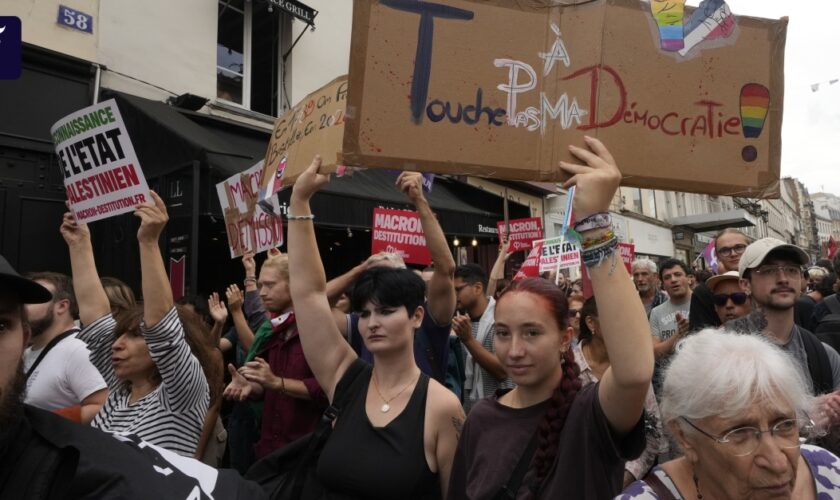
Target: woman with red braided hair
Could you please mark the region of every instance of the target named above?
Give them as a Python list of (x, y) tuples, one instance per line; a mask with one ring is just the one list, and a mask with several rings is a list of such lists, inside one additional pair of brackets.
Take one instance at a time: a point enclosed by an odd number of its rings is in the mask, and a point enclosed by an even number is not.
[(500, 296), (496, 308), (496, 353), (516, 387), (505, 394), (483, 400), (472, 409), (465, 424), (452, 469), (448, 498), (467, 499), (520, 499), (543, 498), (597, 499), (612, 498), (622, 489), (624, 462), (638, 457), (645, 446), (643, 409), (654, 366), (652, 343), (644, 309), (619, 255), (608, 209), (622, 177), (612, 157), (600, 140), (586, 137), (587, 148), (570, 146), (571, 153), (587, 165), (575, 165), (560, 161), (560, 168), (571, 175), (564, 187), (576, 186), (574, 211), (578, 221), (574, 227), (581, 236), (582, 257), (590, 275), (600, 311), (599, 320), (611, 364), (597, 383), (582, 388), (577, 365), (571, 348), (572, 330), (569, 326), (566, 297), (557, 287), (538, 277), (511, 283)]

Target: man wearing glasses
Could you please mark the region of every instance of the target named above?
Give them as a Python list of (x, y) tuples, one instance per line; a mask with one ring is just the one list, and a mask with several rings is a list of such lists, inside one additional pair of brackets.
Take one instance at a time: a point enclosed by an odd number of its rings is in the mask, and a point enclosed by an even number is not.
[[(717, 271), (720, 275), (732, 271), (738, 271), (738, 265), (749, 243), (748, 237), (739, 230), (732, 228), (726, 228), (715, 236), (715, 251), (719, 267)], [(689, 331), (693, 332), (708, 327), (718, 327), (722, 324), (716, 311), (712, 292), (706, 284), (699, 284), (693, 291), (690, 305), (689, 324)]]
[(706, 285), (712, 293), (715, 310), (722, 324), (732, 320), (746, 316), (752, 311), (751, 303), (747, 294), (741, 287), (740, 282), (740, 274), (736, 271), (729, 271), (723, 274), (711, 277), (706, 281)]
[(743, 289), (752, 296), (757, 310), (744, 317), (726, 322), (725, 328), (742, 333), (761, 333), (775, 342), (794, 359), (817, 395), (829, 393), (840, 387), (840, 355), (831, 347), (819, 341), (815, 335), (794, 323), (794, 305), (799, 294), (802, 278), (802, 267), (808, 263), (808, 256), (802, 249), (773, 238), (763, 238), (749, 245), (744, 251), (739, 264), (739, 273)]

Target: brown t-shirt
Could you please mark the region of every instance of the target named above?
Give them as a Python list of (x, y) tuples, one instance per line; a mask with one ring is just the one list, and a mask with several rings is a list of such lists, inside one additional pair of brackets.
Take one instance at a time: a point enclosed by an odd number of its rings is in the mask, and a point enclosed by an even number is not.
[[(560, 436), (557, 458), (540, 491), (539, 497), (547, 499), (561, 498), (598, 500), (612, 498), (621, 492), (623, 478), (624, 462), (638, 457), (645, 447), (644, 420), (642, 416), (636, 427), (620, 441), (615, 440), (596, 394), (599, 383), (583, 388), (576, 396)], [(547, 401), (527, 408), (517, 409), (502, 405), (494, 397), (479, 402), (474, 406), (465, 424), (453, 463), (448, 498), (457, 499), (492, 500), (508, 480), (540, 423), (547, 405)], [(533, 482), (533, 470), (528, 470), (516, 499), (528, 498), (528, 485)]]

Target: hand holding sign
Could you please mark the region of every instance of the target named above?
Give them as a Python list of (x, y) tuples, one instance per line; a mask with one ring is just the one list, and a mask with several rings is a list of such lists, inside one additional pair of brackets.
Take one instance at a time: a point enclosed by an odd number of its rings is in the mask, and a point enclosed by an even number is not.
[(562, 170), (573, 176), (562, 185), (566, 189), (576, 185), (576, 194), (574, 200), (574, 212), (577, 219), (581, 220), (594, 213), (608, 211), (616, 191), (621, 181), (621, 174), (614, 159), (602, 142), (595, 138), (585, 136), (587, 150), (570, 144), (569, 150), (576, 157), (586, 162), (586, 166), (573, 164), (561, 161), (559, 165)]
[(90, 242), (90, 233), (87, 224), (77, 224), (72, 213), (66, 212), (63, 217), (63, 220), (60, 228), (60, 232), (65, 240), (68, 246), (73, 246)]
[(322, 160), (320, 155), (316, 155), (309, 166), (300, 176), (294, 184), (291, 197), (292, 201), (307, 202), (311, 199), (313, 195), (329, 182), (331, 176), (318, 173), (321, 166)]
[(137, 233), (137, 238), (140, 243), (153, 243), (156, 245), (162, 232), (168, 221), (168, 216), (166, 206), (164, 202), (156, 192), (151, 191), (153, 202), (142, 203), (136, 206), (135, 215), (141, 219), (141, 223)]

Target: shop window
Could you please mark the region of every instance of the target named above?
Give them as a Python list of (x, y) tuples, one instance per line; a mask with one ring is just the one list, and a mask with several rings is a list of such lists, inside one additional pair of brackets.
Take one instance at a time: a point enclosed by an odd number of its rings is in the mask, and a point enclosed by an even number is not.
[(626, 188), (622, 187), (621, 189), (623, 204), (626, 209), (639, 214), (647, 216), (652, 218), (656, 218), (656, 210), (655, 191), (650, 189), (630, 188)]
[(283, 109), (281, 100), (282, 92), (281, 35), (281, 24), (282, 14), (275, 8), (271, 13), (267, 9), (269, 4), (242, 0), (218, 0), (217, 68), (217, 99), (274, 117)]

